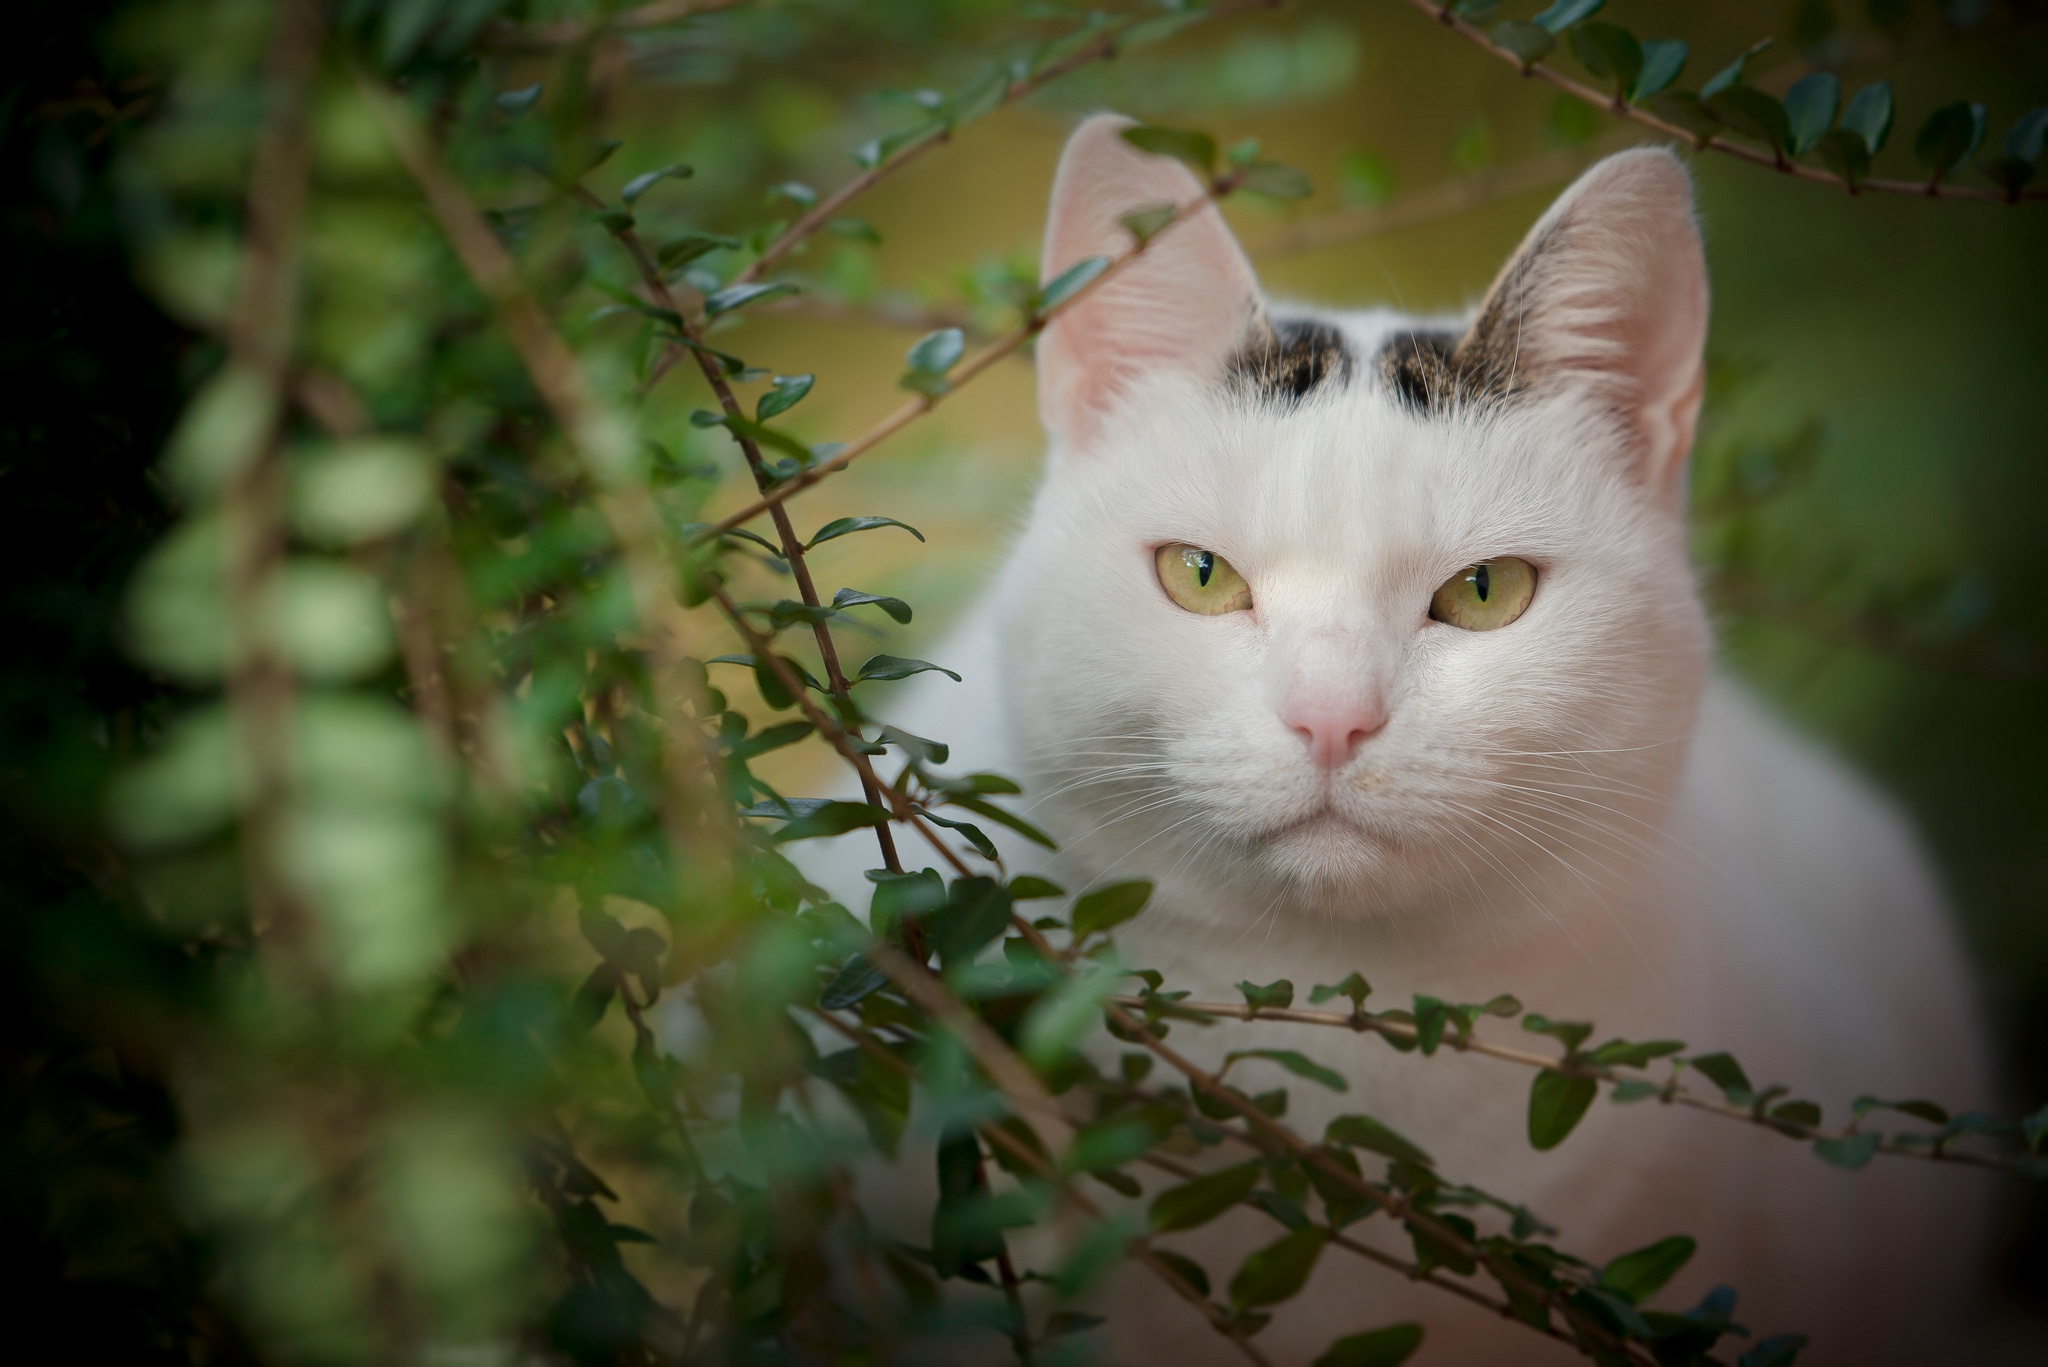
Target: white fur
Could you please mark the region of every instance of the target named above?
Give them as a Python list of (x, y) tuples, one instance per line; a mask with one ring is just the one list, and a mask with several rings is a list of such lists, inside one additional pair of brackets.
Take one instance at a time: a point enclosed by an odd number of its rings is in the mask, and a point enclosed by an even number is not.
[[(1091, 384), (1074, 369), (1115, 341), (1116, 310), (1092, 315), (1093, 335), (1048, 338), (1061, 388), (1045, 400), (1055, 443), (1035, 505), (1000, 582), (938, 658), (966, 677), (914, 686), (895, 720), (955, 745), (954, 770), (997, 769), (1026, 783), (1028, 813), (1064, 842), (1058, 857), (1004, 839), (1011, 870), (1038, 867), (1074, 891), (1124, 876), (1156, 879), (1154, 904), (1119, 936), (1127, 957), (1205, 998), (1232, 1000), (1236, 981), (1334, 982), (1357, 968), (1386, 1007), (1419, 992), (1474, 1002), (1500, 992), (1611, 1034), (1734, 1051), (1758, 1083), (1785, 1082), (1841, 1122), (1854, 1095), (1932, 1096), (1960, 1109), (1991, 1102), (1985, 1046), (1937, 884), (1909, 829), (1882, 798), (1709, 672), (1709, 633), (1688, 562), (1676, 474), (1691, 439), (1706, 291), (1681, 168), (1665, 153), (1627, 153), (1592, 170), (1531, 236), (1564, 225), (1525, 324), (1535, 390), (1513, 404), (1420, 418), (1363, 377), (1279, 414), (1219, 385), (1215, 339), (1197, 336)], [(1352, 1079), (1344, 1097), (1290, 1080), (1291, 1122), (1310, 1137), (1342, 1110), (1368, 1111), (1432, 1150), (1444, 1172), (1522, 1202), (1563, 1229), (1559, 1245), (1597, 1261), (1679, 1231), (1699, 1238), (1699, 1255), (1657, 1304), (1682, 1310), (1718, 1281), (1742, 1292), (1738, 1319), (1757, 1331), (1813, 1334), (1813, 1363), (1923, 1362), (1959, 1313), (1974, 1266), (1985, 1190), (1970, 1174), (1890, 1158), (1845, 1175), (1788, 1139), (1694, 1112), (1601, 1102), (1559, 1150), (1536, 1154), (1524, 1138), (1527, 1072), (1486, 1058), (1399, 1056), (1369, 1036), (1262, 1023), (1175, 1029), (1174, 1042), (1212, 1065), (1231, 1047), (1299, 1048)], [(1535, 1362), (1571, 1353), (1333, 1250), (1260, 1341), (1277, 1363), (1306, 1362), (1334, 1337), (1404, 1318), (1429, 1326), (1423, 1363)], [(1530, 610), (1508, 629), (1474, 634), (1428, 620), (1430, 593), (1463, 565), (1500, 554), (1530, 559), (1541, 575)], [(1380, 690), (1390, 719), (1334, 774), (1311, 763), (1277, 700), (1300, 688)], [(1228, 1350), (1191, 1314), (1134, 1279), (1119, 1289), (1113, 1340), (1130, 1360), (1229, 1361)], [(1208, 618), (1179, 610), (1157, 586), (1152, 549), (1169, 541), (1215, 549), (1253, 586), (1254, 611)], [(1194, 1252), (1221, 1285), (1242, 1253), (1280, 1233), (1265, 1217), (1243, 1211), (1171, 1246)], [(1128, 284), (1122, 307), (1172, 312), (1156, 295), (1201, 290), (1187, 263), (1229, 261), (1213, 241)], [(1363, 362), (1404, 318), (1373, 312), (1334, 316)], [(1375, 1217), (1356, 1234), (1405, 1255), (1406, 1238)], [(1075, 141), (1116, 156), (1093, 123)], [(827, 860), (873, 862), (849, 840)], [(1227, 234), (1219, 220), (1174, 230)]]

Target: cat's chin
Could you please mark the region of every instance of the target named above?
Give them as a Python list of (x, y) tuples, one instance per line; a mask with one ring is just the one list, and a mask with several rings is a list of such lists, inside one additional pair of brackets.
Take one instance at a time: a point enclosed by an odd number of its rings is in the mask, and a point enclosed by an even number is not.
[(1388, 842), (1333, 809), (1325, 808), (1280, 827), (1257, 840), (1261, 857), (1271, 871), (1287, 881), (1326, 892), (1366, 889), (1385, 879), (1394, 852)]

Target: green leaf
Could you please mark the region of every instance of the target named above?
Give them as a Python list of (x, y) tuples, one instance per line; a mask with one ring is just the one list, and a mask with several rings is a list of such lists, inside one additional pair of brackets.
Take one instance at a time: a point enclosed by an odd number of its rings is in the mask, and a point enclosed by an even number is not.
[(1644, 54), (1641, 44), (1629, 30), (1613, 23), (1596, 22), (1584, 24), (1570, 32), (1569, 44), (1581, 64), (1595, 76), (1612, 81), (1617, 93), (1624, 96), (1633, 88), (1643, 68)]
[(1165, 1249), (1154, 1248), (1152, 1252), (1154, 1257), (1172, 1271), (1184, 1282), (1205, 1298), (1210, 1294), (1210, 1282), (1205, 1270), (1191, 1259)]
[(1132, 233), (1135, 240), (1141, 244), (1148, 241), (1172, 222), (1178, 215), (1178, 206), (1168, 203), (1132, 211), (1120, 217), (1119, 223)]
[(918, 340), (906, 353), (906, 363), (913, 373), (935, 376), (943, 375), (957, 363), (964, 352), (964, 333), (955, 326), (932, 331)]
[(849, 215), (830, 218), (824, 225), (824, 231), (830, 235), (851, 241), (857, 241), (879, 246), (883, 240), (880, 233), (865, 219)]
[(1867, 1165), (1877, 1149), (1881, 1138), (1872, 1132), (1840, 1137), (1817, 1139), (1813, 1145), (1814, 1152), (1833, 1165), (1855, 1171)]
[(1604, 0), (1555, 0), (1549, 7), (1534, 17), (1533, 23), (1554, 35), (1559, 34), (1582, 23), (1604, 8)]
[(1058, 849), (1057, 841), (1029, 822), (979, 797), (956, 793), (949, 795), (951, 802), (985, 817), (1016, 832), (1025, 838), (1047, 849)]
[(852, 1006), (883, 986), (888, 980), (886, 974), (867, 959), (864, 954), (855, 954), (849, 958), (824, 989), (819, 999), (820, 1007), (827, 1010), (838, 1010)]
[(1915, 137), (1915, 153), (1918, 160), (1930, 169), (1933, 180), (1938, 181), (1968, 161), (1982, 143), (1986, 129), (1986, 108), (1980, 103), (1956, 102), (1934, 110)]
[(715, 317), (767, 298), (797, 292), (800, 286), (787, 280), (775, 282), (738, 284), (714, 291), (705, 296), (704, 307), (708, 316)]
[(1560, 1041), (1564, 1046), (1568, 1055), (1576, 1053), (1579, 1047), (1592, 1032), (1593, 1026), (1589, 1023), (1561, 1021), (1554, 1021), (1539, 1013), (1531, 1013), (1523, 1018), (1522, 1025), (1526, 1031), (1550, 1036)]
[(941, 815), (926, 808), (922, 813), (923, 818), (934, 824), (959, 831), (983, 858), (994, 862), (1000, 860), (1000, 852), (987, 834), (971, 823)]
[(1076, 941), (1098, 932), (1105, 932), (1128, 921), (1140, 913), (1146, 905), (1153, 890), (1152, 882), (1140, 879), (1116, 883), (1097, 889), (1078, 898), (1074, 905), (1071, 922), (1073, 935)]
[(774, 833), (773, 840), (778, 844), (801, 839), (835, 836), (856, 829), (880, 825), (891, 819), (885, 810), (861, 802), (829, 801), (788, 822)]
[(1591, 1063), (1602, 1066), (1640, 1068), (1657, 1059), (1682, 1052), (1686, 1045), (1678, 1041), (1651, 1041), (1636, 1043), (1621, 1039), (1615, 1039), (1601, 1045), (1587, 1056)]
[(910, 757), (924, 763), (942, 764), (947, 762), (951, 750), (943, 743), (930, 740), (885, 724), (881, 729), (881, 740), (896, 745)]
[(1107, 256), (1091, 256), (1076, 263), (1042, 286), (1033, 299), (1031, 313), (1041, 317), (1060, 307), (1103, 272), (1110, 264)]
[(1237, 174), (1236, 184), (1241, 189), (1277, 198), (1295, 199), (1309, 197), (1314, 191), (1313, 183), (1308, 176), (1297, 168), (1274, 162), (1260, 162), (1245, 168)]
[(1525, 69), (1555, 49), (1556, 41), (1551, 31), (1529, 21), (1510, 20), (1495, 24), (1489, 35), (1492, 44), (1518, 57)]
[(908, 624), (912, 621), (913, 613), (909, 605), (899, 598), (872, 594), (848, 588), (841, 588), (834, 595), (832, 602), (834, 608), (843, 609), (855, 606), (870, 605), (878, 606), (890, 617), (900, 624)]
[(1839, 106), (1840, 80), (1831, 72), (1822, 71), (1810, 74), (1794, 84), (1786, 93), (1783, 103), (1788, 122), (1786, 150), (1796, 155), (1806, 153), (1833, 126)]
[(1433, 1165), (1433, 1159), (1416, 1145), (1374, 1118), (1364, 1115), (1353, 1114), (1336, 1117), (1326, 1128), (1325, 1141), (1330, 1144), (1363, 1149), (1394, 1159), (1427, 1167)]
[(1578, 1124), (1597, 1094), (1597, 1081), (1590, 1077), (1564, 1074), (1554, 1069), (1543, 1069), (1533, 1080), (1528, 1111), (1527, 1126), (1530, 1143), (1539, 1151), (1547, 1151), (1558, 1146)]
[(1101, 1002), (1113, 992), (1122, 975), (1106, 966), (1091, 965), (1059, 983), (1028, 1010), (1019, 1028), (1019, 1037), (1025, 1056), (1036, 1065), (1045, 1066), (1057, 1060), (1080, 1036), (1101, 1019)]
[(533, 107), (542, 94), (543, 86), (538, 83), (528, 86), (500, 93), (493, 97), (493, 104), (504, 113), (515, 115), (522, 113)]
[(1294, 996), (1294, 987), (1290, 980), (1283, 979), (1261, 986), (1242, 980), (1236, 985), (1247, 1004), (1255, 1010), (1264, 1009), (1285, 1009), (1291, 1006)]
[(827, 541), (856, 532), (887, 526), (897, 527), (909, 532), (921, 542), (925, 539), (917, 529), (896, 519), (882, 516), (859, 516), (834, 519), (819, 529), (804, 545), (807, 550)]
[(2005, 159), (2025, 163), (2030, 167), (2037, 162), (2048, 139), (2048, 106), (2040, 106), (2030, 110), (2020, 116), (2006, 134), (2001, 143), (2001, 153)]
[(934, 869), (927, 868), (913, 873), (892, 873), (886, 870), (868, 870), (865, 875), (876, 887), (870, 903), (869, 922), (877, 936), (890, 936), (906, 919), (926, 915), (945, 905), (948, 894), (944, 881)]
[(1798, 1334), (1772, 1335), (1759, 1341), (1738, 1359), (1738, 1367), (1792, 1367), (1799, 1353), (1808, 1343), (1806, 1336)]
[(1328, 1237), (1328, 1231), (1319, 1226), (1309, 1225), (1288, 1234), (1276, 1242), (1250, 1255), (1229, 1284), (1231, 1305), (1240, 1310), (1281, 1303), (1298, 1294), (1312, 1271)]
[(1445, 1002), (1432, 996), (1417, 994), (1414, 999), (1414, 1015), (1417, 1043), (1425, 1057), (1432, 1056), (1439, 1045), (1448, 1019), (1448, 1011)]
[(858, 674), (851, 683), (900, 680), (925, 672), (941, 672), (959, 683), (961, 676), (953, 671), (926, 661), (883, 654), (872, 656), (862, 665)]
[(1007, 890), (993, 879), (978, 876), (956, 879), (949, 888), (946, 904), (933, 915), (930, 925), (932, 942), (943, 966), (949, 970), (970, 962), (1008, 927), (1011, 905)]
[(1262, 1169), (1258, 1163), (1246, 1163), (1203, 1176), (1163, 1191), (1151, 1202), (1148, 1218), (1150, 1229), (1157, 1234), (1198, 1227), (1216, 1218), (1248, 1197), (1258, 1182)]
[(1908, 1115), (1938, 1126), (1948, 1124), (1951, 1115), (1944, 1108), (1934, 1102), (1917, 1099), (1891, 1101), (1864, 1094), (1852, 1102), (1852, 1114), (1858, 1121), (1874, 1110), (1889, 1110)]
[(659, 247), (656, 254), (657, 263), (665, 274), (670, 274), (702, 256), (716, 250), (735, 250), (741, 245), (739, 239), (727, 236), (697, 232), (689, 232), (669, 240)]
[(1710, 101), (1719, 95), (1740, 85), (1745, 76), (1747, 61), (1771, 47), (1772, 39), (1764, 38), (1753, 44), (1713, 76), (1701, 87), (1699, 94), (1702, 99)]
[(1408, 1360), (1420, 1347), (1424, 1340), (1424, 1329), (1415, 1323), (1405, 1323), (1340, 1339), (1315, 1360), (1313, 1367), (1397, 1367)]
[(664, 179), (671, 178), (683, 179), (694, 175), (693, 167), (678, 162), (631, 178), (622, 188), (621, 195), (624, 202), (630, 207), (651, 188)]
[(1707, 107), (1727, 125), (1755, 137), (1774, 150), (1785, 147), (1790, 135), (1790, 124), (1785, 108), (1773, 97), (1748, 85), (1736, 84), (1706, 99)]
[(1628, 97), (1633, 102), (1639, 102), (1668, 89), (1682, 72), (1689, 55), (1689, 46), (1683, 39), (1645, 41), (1641, 45), (1641, 68)]
[(1013, 878), (1009, 883), (1010, 895), (1014, 901), (1035, 900), (1064, 896), (1064, 889), (1044, 878), (1024, 873)]
[(770, 389), (759, 397), (756, 408), (756, 419), (763, 422), (789, 410), (804, 398), (813, 388), (815, 378), (813, 374), (806, 373), (792, 376), (776, 375), (770, 380)]
[(1462, 1237), (1467, 1245), (1477, 1242), (1476, 1225), (1465, 1217), (1447, 1212), (1431, 1212), (1431, 1222), (1412, 1217), (1404, 1222), (1416, 1253), (1418, 1266), (1425, 1273), (1437, 1267), (1446, 1267), (1461, 1275), (1470, 1275), (1477, 1270), (1477, 1261), (1468, 1249), (1459, 1245), (1431, 1224), (1438, 1224)]
[(2048, 1104), (2043, 1107), (2024, 1118), (2021, 1123), (2022, 1133), (2029, 1153), (2040, 1152), (2044, 1140), (2048, 1140)]
[(1728, 1053), (1718, 1052), (1683, 1060), (1689, 1065), (1704, 1075), (1733, 1100), (1737, 1094), (1748, 1095), (1754, 1090), (1740, 1064)]
[(1849, 128), (1838, 127), (1821, 136), (1815, 146), (1827, 167), (1854, 187), (1867, 177), (1870, 166), (1870, 151), (1862, 136)]
[(1890, 81), (1879, 81), (1860, 89), (1849, 101), (1840, 118), (1839, 127), (1860, 137), (1868, 154), (1873, 156), (1884, 147), (1894, 123), (1894, 103)]
[(1205, 179), (1212, 173), (1217, 153), (1216, 145), (1213, 138), (1201, 132), (1150, 126), (1138, 126), (1122, 130), (1121, 137), (1127, 143), (1147, 153), (1175, 158), (1187, 164), (1202, 174)]
[(1606, 1265), (1599, 1274), (1599, 1286), (1638, 1306), (1648, 1300), (1688, 1263), (1696, 1250), (1696, 1241), (1683, 1235), (1666, 1238), (1646, 1247), (1618, 1257)]
[(1669, 90), (1648, 99), (1648, 107), (1660, 117), (1685, 129), (1703, 144), (1717, 134), (1723, 126), (1721, 120), (1697, 95), (1687, 91)]
[(1229, 1052), (1224, 1060), (1226, 1069), (1242, 1059), (1256, 1058), (1274, 1062), (1296, 1076), (1316, 1082), (1336, 1092), (1348, 1091), (1347, 1081), (1333, 1070), (1316, 1063), (1297, 1051), (1269, 1049), (1255, 1049)]
[(1339, 996), (1345, 997), (1353, 1003), (1354, 1009), (1362, 1009), (1363, 1002), (1371, 993), (1371, 985), (1355, 970), (1339, 983), (1334, 985), (1318, 985), (1311, 990), (1309, 999), (1312, 1004), (1319, 1005)]
[(817, 191), (806, 183), (795, 181), (789, 181), (772, 186), (767, 193), (766, 201), (771, 204), (780, 199), (785, 199), (804, 209), (814, 208), (818, 198)]
[(1822, 1123), (1823, 1113), (1819, 1105), (1810, 1101), (1792, 1100), (1781, 1104), (1771, 1109), (1769, 1113), (1771, 1119), (1802, 1126), (1815, 1127)]

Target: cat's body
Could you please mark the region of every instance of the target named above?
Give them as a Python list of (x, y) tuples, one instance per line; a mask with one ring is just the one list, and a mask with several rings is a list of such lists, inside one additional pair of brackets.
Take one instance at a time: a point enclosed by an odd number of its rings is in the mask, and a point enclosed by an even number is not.
[[(1596, 167), (1545, 219), (1462, 334), (1386, 315), (1270, 315), (1219, 217), (1198, 213), (1053, 328), (1041, 348), (1041, 406), (1055, 441), (1047, 478), (1001, 581), (937, 658), (966, 677), (916, 685), (892, 719), (955, 746), (950, 769), (1002, 771), (1026, 784), (1026, 812), (1063, 842), (1056, 856), (1004, 838), (1011, 869), (1039, 868), (1073, 891), (1124, 877), (1155, 879), (1153, 905), (1118, 934), (1126, 956), (1205, 1000), (1236, 1000), (1235, 982), (1371, 980), (1377, 1006), (1514, 994), (1536, 1012), (1597, 1023), (1599, 1033), (1734, 1052), (1755, 1079), (1824, 1102), (1834, 1123), (1860, 1093), (1988, 1104), (1990, 1079), (1965, 972), (1934, 880), (1908, 829), (1882, 799), (1710, 674), (1708, 633), (1686, 556), (1681, 487), (1698, 398), (1706, 287), (1684, 174), (1668, 155), (1633, 152)], [(1716, 1282), (1741, 1291), (1740, 1320), (1759, 1332), (1811, 1332), (1817, 1362), (1932, 1362), (1973, 1272), (1985, 1190), (1970, 1175), (1892, 1159), (1840, 1173), (1795, 1142), (1743, 1124), (1649, 1102), (1596, 1108), (1559, 1149), (1535, 1153), (1525, 1135), (1529, 1073), (1486, 1058), (1401, 1056), (1368, 1035), (1260, 1021), (1176, 1029), (1173, 1042), (1211, 1066), (1230, 1048), (1295, 1048), (1347, 1075), (1345, 1096), (1291, 1078), (1289, 1124), (1313, 1139), (1336, 1113), (1366, 1110), (1429, 1149), (1448, 1178), (1481, 1184), (1561, 1227), (1560, 1246), (1597, 1261), (1682, 1231), (1701, 1248), (1660, 1304), (1683, 1309)], [(1570, 1355), (1451, 1297), (1334, 1251), (1259, 1340), (1275, 1363), (1306, 1362), (1335, 1336), (1410, 1318), (1430, 1327), (1423, 1363), (1523, 1362)], [(1096, 119), (1075, 136), (1056, 187), (1046, 270), (1122, 247), (1121, 214), (1197, 191), (1187, 172), (1118, 143), (1116, 122)], [(1228, 1350), (1197, 1317), (1133, 1277), (1118, 1288), (1111, 1332), (1120, 1360), (1227, 1361)], [(1434, 608), (1465, 566), (1490, 563), (1536, 576), (1521, 615), (1462, 631)], [(1167, 1245), (1196, 1253), (1218, 1284), (1279, 1226), (1245, 1210)], [(1247, 586), (1234, 608), (1168, 576), (1191, 547)], [(1406, 1237), (1372, 1218), (1354, 1233), (1405, 1257)], [(831, 858), (870, 863), (849, 840)]]

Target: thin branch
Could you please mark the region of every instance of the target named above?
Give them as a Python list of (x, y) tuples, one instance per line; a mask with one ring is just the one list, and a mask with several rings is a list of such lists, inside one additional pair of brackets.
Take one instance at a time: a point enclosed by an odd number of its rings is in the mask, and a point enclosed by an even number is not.
[[(1409, 1045), (1418, 1040), (1417, 1026), (1379, 1013), (1350, 1013), (1301, 1008), (1252, 1007), (1246, 1004), (1183, 1001), (1172, 1003), (1166, 1014), (1194, 1019), (1208, 1016), (1248, 1021), (1268, 1020), (1311, 1024), (1379, 1035)], [(1832, 1130), (1772, 1116), (1759, 1106), (1744, 1106), (1682, 1087), (1675, 1080), (1658, 1085), (1657, 1100), (1756, 1125), (1798, 1140), (1843, 1140), (1858, 1137), (1857, 1130)], [(1648, 1079), (1627, 1077), (1612, 1068), (1503, 1045), (1452, 1030), (1445, 1032), (1441, 1047), (1614, 1085), (1627, 1081), (1642, 1082)], [(1876, 1152), (1937, 1162), (1989, 1168), (2027, 1175), (2029, 1170), (2000, 1156), (1938, 1148), (1924, 1149), (1881, 1138)], [(1143, 1010), (1148, 1004), (1140, 997), (1116, 996), (1108, 999), (1120, 1006)]]
[(694, 17), (734, 7), (745, 0), (660, 0), (587, 21), (570, 19), (525, 23), (496, 19), (484, 26), (477, 41), (484, 50), (503, 52), (543, 52), (617, 34), (638, 32), (679, 23)]
[(2002, 203), (2048, 198), (2048, 186), (2015, 192), (1989, 187), (1959, 186), (1937, 180), (1922, 182), (1871, 178), (1852, 183), (1832, 172), (1796, 161), (1776, 149), (1762, 149), (1724, 139), (1719, 133), (1703, 137), (1657, 117), (1613, 95), (1573, 79), (1540, 62), (1526, 63), (1517, 54), (1493, 43), (1483, 31), (1435, 0), (1407, 0), (1408, 4), (1485, 51), (1515, 67), (1523, 76), (1536, 78), (1589, 105), (1705, 151), (1717, 152), (1797, 178), (1838, 188), (1850, 193), (1881, 193), (1927, 198), (1963, 199)]

